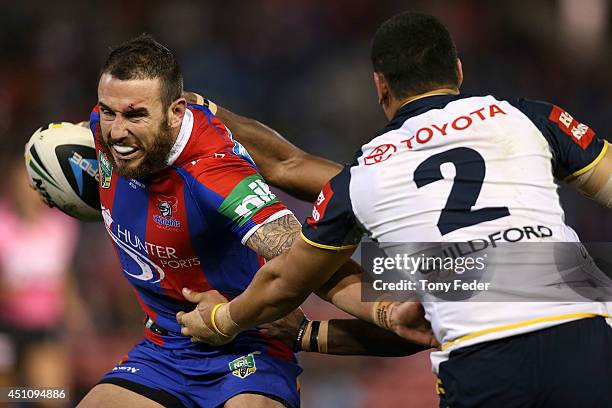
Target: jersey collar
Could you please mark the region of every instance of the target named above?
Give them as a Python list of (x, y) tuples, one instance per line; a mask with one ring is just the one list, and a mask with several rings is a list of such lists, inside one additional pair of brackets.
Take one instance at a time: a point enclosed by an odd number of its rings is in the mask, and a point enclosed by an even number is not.
[(444, 89), (439, 89), (428, 92), (407, 98), (400, 106), (398, 110), (410, 103), (417, 100), (431, 96), (448, 95), (458, 95), (459, 93), (457, 90), (449, 88), (442, 88)]
[(179, 133), (175, 142), (170, 152), (166, 161), (168, 166), (172, 166), (176, 161), (181, 154), (188, 142), (193, 129), (193, 125), (194, 121), (193, 114), (189, 109), (186, 109), (184, 115)]
[(472, 95), (464, 94), (426, 94), (412, 100), (409, 100), (400, 107), (393, 118), (377, 135), (378, 136), (401, 127), (405, 121), (412, 117), (420, 115), (431, 109), (442, 109), (449, 103), (457, 100), (470, 97)]

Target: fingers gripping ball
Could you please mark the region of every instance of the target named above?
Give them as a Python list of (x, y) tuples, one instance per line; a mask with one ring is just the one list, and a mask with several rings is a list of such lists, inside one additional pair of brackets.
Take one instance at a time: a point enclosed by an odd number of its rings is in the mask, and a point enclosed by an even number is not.
[(93, 136), (89, 128), (66, 122), (50, 124), (46, 127), (38, 129), (31, 137), (25, 148), (25, 162), (31, 184), (37, 191), (45, 202), (52, 207), (56, 207), (72, 217), (85, 221), (98, 221), (102, 219), (101, 214), (98, 187), (99, 180), (98, 165)]

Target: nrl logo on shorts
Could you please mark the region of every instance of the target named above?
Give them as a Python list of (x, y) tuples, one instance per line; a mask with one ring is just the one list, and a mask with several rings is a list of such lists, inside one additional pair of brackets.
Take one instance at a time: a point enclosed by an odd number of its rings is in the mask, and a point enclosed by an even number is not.
[(109, 189), (111, 185), (112, 175), (112, 165), (103, 152), (99, 152), (99, 174), (100, 186), (105, 189)]
[(248, 354), (232, 361), (229, 363), (229, 367), (233, 375), (242, 379), (243, 379), (250, 375), (256, 371), (255, 358), (253, 354)]

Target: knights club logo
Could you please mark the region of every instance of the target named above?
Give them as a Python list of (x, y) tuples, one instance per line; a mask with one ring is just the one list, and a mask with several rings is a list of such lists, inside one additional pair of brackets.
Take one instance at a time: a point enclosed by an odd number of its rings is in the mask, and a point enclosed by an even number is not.
[(171, 217), (176, 210), (178, 201), (176, 197), (170, 196), (163, 196), (163, 195), (157, 198), (157, 208), (159, 209), (160, 213), (164, 217)]
[(181, 227), (181, 221), (172, 217), (177, 211), (178, 205), (178, 201), (176, 197), (170, 196), (161, 195), (156, 198), (156, 207), (160, 214), (154, 214), (153, 218), (156, 224), (161, 227), (167, 229), (173, 229)]

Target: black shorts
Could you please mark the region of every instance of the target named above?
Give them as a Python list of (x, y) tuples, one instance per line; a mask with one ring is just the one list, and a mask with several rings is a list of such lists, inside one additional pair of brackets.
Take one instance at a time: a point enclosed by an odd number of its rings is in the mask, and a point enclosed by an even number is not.
[(567, 408), (612, 407), (612, 329), (602, 317), (582, 319), (541, 330), (459, 349), (451, 352), (449, 359), (439, 366), (440, 408), (478, 407), (544, 407)]

